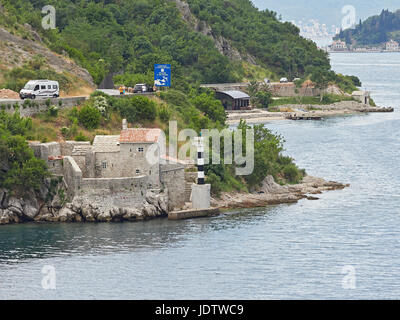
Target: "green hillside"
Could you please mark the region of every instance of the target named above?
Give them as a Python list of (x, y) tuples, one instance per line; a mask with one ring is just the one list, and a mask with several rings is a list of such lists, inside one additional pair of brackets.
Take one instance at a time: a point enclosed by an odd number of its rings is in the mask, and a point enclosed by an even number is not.
[(363, 22), (361, 22), (353, 29), (349, 29), (340, 32), (336, 39), (340, 39), (346, 41), (346, 43), (357, 46), (361, 45), (365, 46), (372, 45), (380, 45), (392, 39), (400, 41), (400, 9), (395, 12), (391, 12), (388, 10), (383, 10), (380, 15), (376, 15), (369, 18)]
[[(116, 0), (84, 1), (56, 0), (0, 0), (3, 7), (0, 24), (24, 37), (23, 23), (28, 23), (39, 33), (50, 48), (59, 53), (66, 53), (90, 72), (97, 84), (111, 71), (118, 72), (122, 70), (129, 80), (145, 76), (152, 78), (153, 63), (172, 63), (174, 70), (174, 87), (185, 89), (191, 83), (232, 82), (267, 74), (290, 77), (301, 77), (316, 68), (323, 70), (331, 69), (326, 53), (317, 48), (314, 43), (300, 37), (298, 28), (291, 24), (278, 21), (276, 14), (269, 11), (258, 11), (249, 0), (212, 1), (206, 0), (188, 0), (192, 14), (212, 28), (211, 36), (204, 35), (184, 21), (175, 1), (161, 0)], [(223, 35), (244, 56), (249, 55), (255, 58), (256, 62), (264, 72), (247, 67), (248, 63), (230, 60), (216, 49), (213, 39)], [(57, 30), (45, 31), (41, 26), (42, 15), (41, 8), (46, 5), (53, 5), (57, 11)]]

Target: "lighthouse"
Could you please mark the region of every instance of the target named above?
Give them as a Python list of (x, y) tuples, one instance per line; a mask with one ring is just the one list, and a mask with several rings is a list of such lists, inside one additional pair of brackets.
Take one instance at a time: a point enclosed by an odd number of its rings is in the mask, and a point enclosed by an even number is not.
[(192, 204), (193, 209), (209, 209), (211, 206), (211, 184), (205, 184), (205, 176), (204, 167), (205, 163), (204, 156), (204, 137), (201, 136), (194, 139), (194, 144), (197, 148), (197, 163), (198, 175), (197, 184), (192, 184), (192, 192), (191, 196)]

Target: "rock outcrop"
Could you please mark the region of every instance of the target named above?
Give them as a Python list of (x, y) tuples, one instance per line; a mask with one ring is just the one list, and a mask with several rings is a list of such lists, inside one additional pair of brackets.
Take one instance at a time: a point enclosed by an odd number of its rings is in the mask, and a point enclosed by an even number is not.
[(349, 186), (347, 183), (347, 185), (310, 176), (306, 176), (301, 183), (294, 185), (289, 185), (281, 186), (275, 182), (272, 176), (267, 176), (257, 191), (252, 193), (224, 193), (217, 199), (212, 199), (212, 206), (228, 209), (239, 208), (245, 208), (260, 207), (268, 205), (286, 203), (294, 203), (301, 199), (317, 200), (318, 198), (309, 195), (320, 194), (325, 191), (334, 190), (340, 190)]
[(217, 50), (223, 55), (234, 61), (246, 61), (254, 65), (257, 65), (256, 58), (248, 54), (242, 55), (232, 44), (229, 40), (221, 36), (216, 37), (213, 33), (211, 27), (204, 21), (198, 19), (191, 13), (189, 4), (181, 0), (173, 0), (180, 12), (184, 21), (186, 21), (193, 30), (202, 34), (212, 39)]
[(2, 45), (0, 48), (0, 53), (3, 59), (2, 63), (4, 68), (11, 69), (15, 67), (20, 67), (25, 63), (37, 55), (41, 55), (46, 59), (48, 67), (59, 73), (68, 73), (82, 80), (90, 87), (94, 87), (93, 79), (87, 70), (79, 66), (71, 59), (53, 52), (44, 46), (39, 35), (34, 31), (30, 25), (26, 24), (25, 27), (28, 32), (31, 33), (33, 40), (19, 37), (0, 27), (0, 42)]
[(157, 190), (149, 190), (146, 195), (145, 200), (134, 208), (119, 207), (105, 208), (98, 205), (89, 197), (75, 197), (72, 202), (64, 203), (61, 198), (58, 191), (46, 202), (38, 200), (34, 192), (24, 198), (18, 198), (10, 195), (4, 190), (0, 190), (0, 224), (7, 224), (27, 222), (108, 222), (136, 221), (168, 216), (168, 196), (166, 191), (162, 192)]

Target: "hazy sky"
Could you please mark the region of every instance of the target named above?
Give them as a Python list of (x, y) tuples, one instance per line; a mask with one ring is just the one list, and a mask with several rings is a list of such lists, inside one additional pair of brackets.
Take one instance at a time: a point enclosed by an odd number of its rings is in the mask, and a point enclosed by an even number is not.
[(379, 14), (384, 9), (389, 9), (393, 11), (400, 9), (400, 0), (282, 0), (278, 1), (274, 0), (252, 0), (254, 4), (261, 9), (265, 9), (267, 8), (281, 14), (284, 20), (295, 21), (314, 19), (318, 19), (321, 23), (325, 23), (328, 25), (340, 25), (343, 17), (342, 8), (347, 5), (352, 5), (356, 10), (356, 20), (363, 19), (363, 20), (372, 15)]

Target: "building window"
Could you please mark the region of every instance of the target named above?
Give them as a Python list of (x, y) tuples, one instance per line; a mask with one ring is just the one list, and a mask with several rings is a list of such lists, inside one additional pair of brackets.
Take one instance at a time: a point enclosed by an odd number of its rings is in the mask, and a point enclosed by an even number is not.
[(144, 148), (143, 147), (139, 147), (138, 150), (140, 152), (144, 152)]
[(102, 162), (102, 167), (103, 169), (107, 169), (107, 162)]
[(138, 168), (136, 171), (136, 174), (139, 174), (140, 172), (140, 170)]

